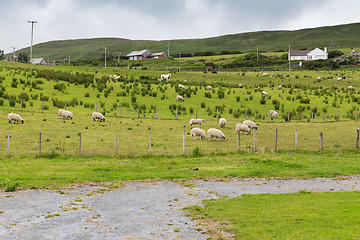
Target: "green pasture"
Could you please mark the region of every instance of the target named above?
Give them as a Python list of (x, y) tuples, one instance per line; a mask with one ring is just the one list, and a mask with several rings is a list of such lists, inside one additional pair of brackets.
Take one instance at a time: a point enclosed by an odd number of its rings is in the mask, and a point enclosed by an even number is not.
[[(330, 192), (320, 193), (310, 193), (302, 190), (301, 192), (292, 194), (271, 194), (243, 195), (238, 198), (212, 200), (204, 201), (204, 207), (198, 207), (198, 206), (187, 208), (191, 215), (202, 224), (197, 229), (205, 228), (208, 234), (216, 239), (357, 239), (360, 237), (359, 220), (359, 192), (339, 193)], [(221, 233), (221, 230), (230, 232), (234, 235), (231, 238)], [(219, 226), (215, 230), (213, 226)]]

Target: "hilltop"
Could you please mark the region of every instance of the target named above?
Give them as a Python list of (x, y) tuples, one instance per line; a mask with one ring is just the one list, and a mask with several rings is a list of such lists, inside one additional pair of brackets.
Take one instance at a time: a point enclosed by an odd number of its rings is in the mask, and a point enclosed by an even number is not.
[[(256, 51), (257, 48), (262, 51), (272, 52), (277, 51), (287, 51), (290, 43), (292, 49), (305, 49), (317, 47), (328, 47), (329, 49), (336, 48), (355, 48), (360, 47), (360, 42), (356, 40), (360, 37), (360, 23), (351, 24), (287, 31), (261, 31), (235, 34), (199, 39), (190, 39), (168, 40), (157, 41), (151, 40), (133, 40), (121, 38), (100, 38), (71, 40), (51, 41), (34, 45), (33, 48), (33, 57), (44, 57), (53, 60), (59, 60), (71, 56), (71, 59), (80, 59), (97, 58), (101, 56), (104, 52), (103, 48), (105, 45), (110, 53), (123, 56), (133, 50), (144, 49), (148, 49), (152, 52), (167, 52), (168, 46), (168, 42), (170, 47), (170, 55), (177, 55), (180, 51), (184, 54), (189, 53), (193, 54), (199, 52), (209, 51), (218, 54), (224, 51), (234, 51), (247, 52)], [(25, 48), (16, 52), (20, 53), (28, 53), (30, 48)]]

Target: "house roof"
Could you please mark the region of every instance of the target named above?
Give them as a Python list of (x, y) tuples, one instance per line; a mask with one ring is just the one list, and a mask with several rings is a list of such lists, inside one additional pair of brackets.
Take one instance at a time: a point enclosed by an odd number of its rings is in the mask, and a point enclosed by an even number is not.
[(45, 59), (43, 58), (34, 58), (31, 60), (31, 64), (39, 64), (43, 61), (45, 61)]
[(163, 52), (158, 52), (160, 53), (152, 53), (151, 56), (165, 56), (167, 55)]
[(290, 56), (305, 56), (312, 50), (300, 50), (298, 51), (290, 51)]
[(131, 52), (127, 55), (125, 57), (137, 56), (150, 55), (150, 54), (149, 50), (145, 49), (146, 50), (133, 51)]

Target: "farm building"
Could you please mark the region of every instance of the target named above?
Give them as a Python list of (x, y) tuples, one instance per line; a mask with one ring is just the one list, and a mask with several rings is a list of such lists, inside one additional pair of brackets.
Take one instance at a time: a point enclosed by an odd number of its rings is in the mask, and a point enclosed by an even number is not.
[(161, 53), (152, 53), (150, 56), (150, 58), (155, 58), (153, 59), (162, 58), (167, 58), (167, 55), (163, 52), (159, 52)]
[(47, 64), (44, 58), (33, 58), (30, 63), (34, 65), (45, 65)]
[(325, 46), (324, 50), (322, 50), (318, 48), (316, 48), (312, 50), (306, 50), (294, 51), (290, 51), (290, 52), (289, 56), (290, 60), (313, 60), (324, 59), (328, 59), (328, 56), (327, 49)]
[(140, 60), (149, 58), (150, 54), (151, 55), (150, 51), (146, 49), (147, 50), (133, 51), (129, 53), (129, 54), (125, 56), (128, 60)]

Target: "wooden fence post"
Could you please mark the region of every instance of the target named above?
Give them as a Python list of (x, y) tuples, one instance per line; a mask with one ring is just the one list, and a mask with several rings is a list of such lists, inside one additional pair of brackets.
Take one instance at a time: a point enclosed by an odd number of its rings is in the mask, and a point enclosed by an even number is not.
[(267, 121), (269, 124), (269, 113), (267, 113)]
[(246, 109), (245, 112), (246, 120), (248, 120), (247, 111)]
[(42, 100), (42, 114), (44, 111), (44, 100)]
[(359, 148), (359, 135), (360, 129), (358, 128), (357, 127), (356, 141), (356, 148)]
[(300, 115), (300, 121), (303, 121), (303, 112), (301, 112)]
[(120, 104), (120, 117), (122, 117), (122, 104)]
[(324, 123), (326, 123), (326, 113), (324, 113)]
[(338, 119), (340, 122), (340, 111), (338, 109)]
[(290, 115), (288, 110), (288, 122), (290, 122)]
[(295, 130), (295, 149), (298, 150), (298, 132), (299, 131)]
[(314, 115), (312, 111), (311, 114), (312, 122), (313, 124)]
[(219, 121), (219, 109), (217, 107), (217, 121)]
[(176, 107), (176, 121), (178, 118), (178, 107)]
[(275, 153), (277, 151), (277, 147), (278, 135), (278, 130), (276, 127), (275, 136)]
[(10, 156), (10, 135), (9, 131), (7, 135), (8, 145), (8, 153)]
[(238, 131), (237, 132), (237, 146), (238, 152), (240, 149), (240, 135)]
[(81, 133), (77, 134), (79, 135), (79, 154), (81, 154)]
[(355, 121), (357, 121), (357, 110), (355, 113)]
[(151, 142), (151, 132), (149, 132), (149, 147), (150, 155), (152, 153)]
[(157, 107), (155, 105), (155, 118), (158, 119), (157, 112)]
[(185, 135), (186, 137), (185, 133), (185, 129), (183, 132), (183, 154), (185, 154)]
[(320, 149), (323, 150), (323, 132), (320, 132)]
[(22, 111), (22, 106), (23, 100), (21, 98), (20, 111)]
[(196, 120), (198, 117), (198, 109), (196, 109)]
[(114, 155), (118, 154), (117, 153), (117, 133), (115, 133), (115, 137), (114, 150)]
[(138, 107), (138, 118), (140, 118), (140, 104)]
[(257, 149), (256, 142), (256, 130), (254, 127), (254, 134), (253, 132), (254, 142), (254, 151), (258, 150)]
[(41, 155), (41, 132), (39, 132), (39, 155)]

